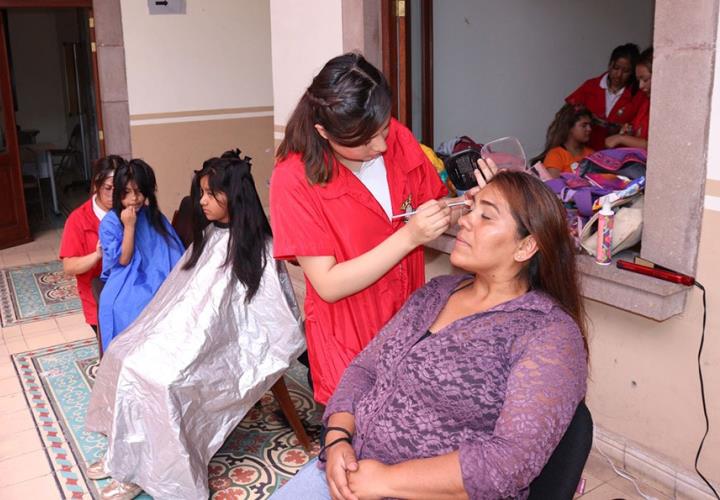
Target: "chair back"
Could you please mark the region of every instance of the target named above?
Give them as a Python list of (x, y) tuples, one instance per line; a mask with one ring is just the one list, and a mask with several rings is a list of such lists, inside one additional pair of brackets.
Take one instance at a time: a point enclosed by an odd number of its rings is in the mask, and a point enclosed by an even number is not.
[(557, 447), (555, 449), (538, 477), (534, 479), (530, 485), (528, 500), (544, 500), (549, 499), (572, 500), (579, 483), (592, 446), (593, 434), (593, 422), (590, 412), (582, 400), (578, 406), (569, 426)]

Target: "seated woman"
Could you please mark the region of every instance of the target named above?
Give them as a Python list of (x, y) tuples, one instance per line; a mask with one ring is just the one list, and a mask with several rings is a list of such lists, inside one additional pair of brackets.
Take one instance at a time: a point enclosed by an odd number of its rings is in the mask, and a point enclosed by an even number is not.
[(126, 163), (122, 156), (110, 155), (96, 160), (94, 167), (94, 173), (91, 183), (91, 198), (74, 210), (69, 216), (65, 224), (59, 254), (65, 274), (76, 276), (77, 286), (82, 305), (85, 320), (97, 333), (97, 304), (92, 292), (92, 280), (100, 276), (102, 269), (102, 250), (99, 242), (98, 229), (100, 222), (112, 208), (113, 190), (113, 177), (117, 167)]
[(547, 131), (545, 149), (543, 153), (530, 162), (534, 163), (538, 160), (542, 161), (548, 172), (553, 177), (557, 177), (562, 173), (573, 173), (573, 164), (577, 163), (585, 157), (594, 151), (587, 146), (591, 132), (591, 113), (584, 106), (565, 104), (556, 114), (554, 119)]
[(108, 447), (104, 459), (88, 467), (88, 478), (100, 479), (109, 475), (114, 479), (101, 492), (103, 499), (133, 498), (143, 489), (157, 499), (208, 499), (208, 463), (245, 414), (276, 381), (305, 347), (300, 325), (289, 304), (292, 292), (282, 286), (280, 276), (286, 270), (272, 259), (271, 231), (251, 177), (249, 159), (239, 159), (236, 153), (235, 158), (210, 158), (194, 176), (191, 195), (194, 208), (192, 245), (168, 277), (150, 303), (126, 331), (109, 345), (98, 370), (87, 414), (86, 429), (108, 436)]
[[(525, 173), (503, 171), (494, 176), (484, 188), (475, 190), (473, 210), (460, 218), (460, 228), (450, 262), (472, 274), (436, 278), (417, 291), (346, 370), (325, 411), (326, 444), (321, 456), (327, 459), (324, 474), (313, 461), (273, 495), (272, 500), (340, 498), (525, 498), (529, 483), (539, 474), (565, 431), (586, 391), (587, 361), (585, 318), (577, 281), (573, 248), (561, 203), (541, 181)], [(489, 178), (492, 173), (484, 163), (480, 166)]]
[(636, 67), (636, 76), (639, 83), (639, 88), (647, 97), (631, 123), (623, 127), (620, 133), (609, 137), (604, 141), (607, 148), (626, 147), (634, 147), (647, 149), (647, 145), (649, 134), (649, 125), (650, 103), (652, 69), (653, 49), (651, 46), (641, 54)]
[(604, 148), (604, 141), (607, 136), (618, 132), (623, 125), (631, 122), (646, 100), (645, 94), (637, 91), (635, 79), (635, 67), (639, 52), (637, 45), (629, 43), (617, 47), (612, 51), (607, 71), (599, 76), (586, 81), (564, 100), (569, 104), (580, 104), (588, 108), (593, 115), (593, 127), (589, 144), (592, 149), (599, 150)]

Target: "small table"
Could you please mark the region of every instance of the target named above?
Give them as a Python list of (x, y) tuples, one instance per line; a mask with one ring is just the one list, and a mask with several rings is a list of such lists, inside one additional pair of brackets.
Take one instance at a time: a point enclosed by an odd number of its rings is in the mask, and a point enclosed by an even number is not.
[(48, 177), (50, 182), (53, 212), (57, 215), (60, 215), (55, 181), (53, 159), (52, 157), (53, 153), (64, 152), (64, 149), (59, 149), (56, 145), (49, 143), (39, 143), (35, 144), (28, 144), (21, 146), (25, 149), (29, 150), (35, 154), (35, 160), (40, 177)]

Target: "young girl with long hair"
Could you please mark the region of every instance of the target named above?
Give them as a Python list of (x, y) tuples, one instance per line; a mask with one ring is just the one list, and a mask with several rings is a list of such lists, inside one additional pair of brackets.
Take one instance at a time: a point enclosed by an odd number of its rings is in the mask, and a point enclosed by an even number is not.
[(156, 195), (156, 181), (152, 167), (142, 160), (135, 159), (118, 167), (114, 176), (113, 187), (112, 208), (99, 225), (99, 237), (103, 255), (103, 264), (101, 278), (105, 283), (100, 295), (98, 316), (103, 352), (113, 339), (129, 326), (150, 300), (183, 253), (184, 247), (170, 224), (159, 210)]
[[(271, 219), (275, 236), (275, 258), (298, 261), (308, 281), (305, 305), (308, 349), (315, 399), (321, 403), (327, 402), (345, 368), (402, 305), (412, 292), (424, 283), (424, 262), (422, 245), (441, 235), (450, 225), (451, 211), (440, 198), (447, 194), (447, 190), (410, 131), (391, 116), (391, 91), (383, 74), (359, 54), (349, 53), (331, 59), (317, 75), (302, 96), (286, 127), (285, 136), (277, 151), (277, 160), (270, 187)], [(416, 209), (420, 212), (406, 219), (392, 217)]]
[(532, 164), (537, 160), (541, 160), (551, 176), (556, 177), (563, 173), (573, 172), (572, 166), (594, 151), (587, 146), (589, 141), (592, 127), (591, 123), (592, 115), (588, 109), (581, 105), (565, 104), (556, 114), (554, 119), (547, 131), (545, 149), (543, 153), (531, 161)]
[(102, 491), (102, 498), (132, 498), (143, 489), (156, 498), (191, 499), (208, 498), (208, 463), (245, 414), (278, 379), (305, 347), (299, 315), (293, 312), (294, 296), (283, 264), (272, 259), (272, 234), (253, 181), (248, 158), (240, 159), (236, 152), (207, 160), (193, 178), (191, 193), (193, 208), (193, 243), (149, 304), (127, 331), (111, 344), (100, 365), (88, 409), (85, 428), (108, 436), (108, 448), (104, 458), (88, 467), (88, 476), (96, 480), (108, 476), (115, 478)]

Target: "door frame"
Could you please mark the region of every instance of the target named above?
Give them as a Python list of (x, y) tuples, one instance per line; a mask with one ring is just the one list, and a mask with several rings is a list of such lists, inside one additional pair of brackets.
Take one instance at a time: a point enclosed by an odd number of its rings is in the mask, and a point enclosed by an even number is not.
[(417, 14), (414, 14), (409, 0), (381, 0), (381, 33), (382, 67), (394, 95), (392, 114), (409, 128), (412, 123), (412, 84), (410, 75), (412, 70), (410, 24), (412, 15), (419, 15), (421, 22), (420, 28), (421, 62), (421, 100), (422, 104), (421, 117), (421, 136), (419, 140), (432, 148), (434, 142), (433, 53), (433, 0), (419, 0), (417, 4), (420, 10)]
[[(101, 99), (101, 84), (100, 86), (95, 35), (95, 26), (93, 6), (93, 0), (0, 0), (0, 9), (7, 13), (7, 9), (55, 9), (59, 8), (86, 9), (88, 21), (89, 38), (91, 53), (91, 74), (93, 79), (94, 93), (94, 110), (96, 114), (96, 134), (98, 141), (98, 155), (101, 157), (105, 155), (105, 139), (103, 131), (103, 121)], [(13, 246), (33, 240), (29, 228), (22, 184), (22, 176), (16, 130), (14, 129), (8, 133), (8, 146), (14, 145), (14, 150), (10, 151), (12, 164), (15, 171), (14, 176), (19, 184), (19, 196), (20, 210), (17, 227), (21, 228), (18, 237), (10, 238), (0, 246)], [(8, 103), (13, 107), (14, 99), (11, 89)], [(1, 69), (9, 75), (9, 66)], [(12, 121), (14, 126), (14, 111), (12, 108)], [(3, 95), (4, 102), (7, 97)]]

